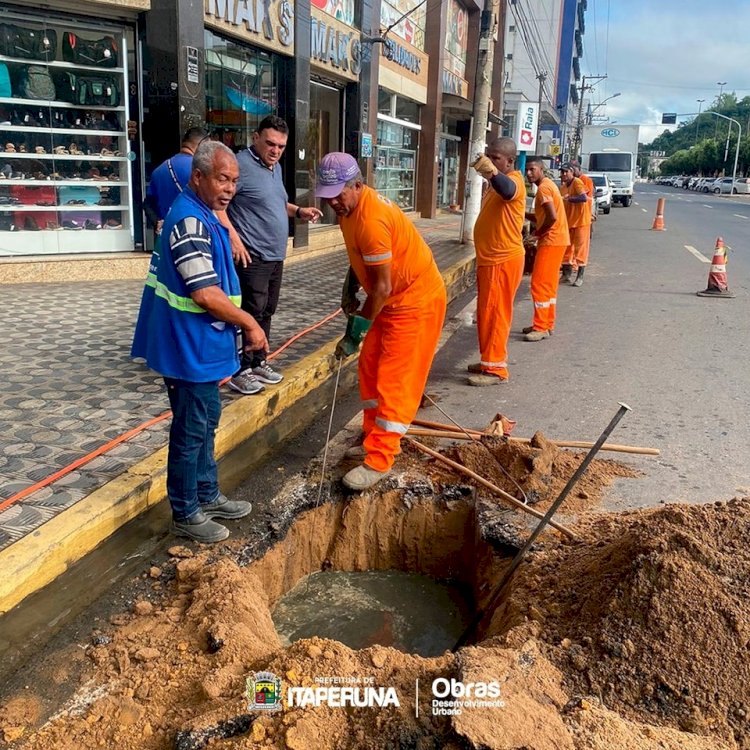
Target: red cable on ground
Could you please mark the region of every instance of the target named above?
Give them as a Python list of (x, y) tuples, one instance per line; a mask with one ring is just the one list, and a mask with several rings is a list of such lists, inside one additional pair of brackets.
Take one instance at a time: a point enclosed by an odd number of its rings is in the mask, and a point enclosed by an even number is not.
[[(158, 416), (148, 420), (115, 438), (45, 478), (29, 486), (0, 502), (0, 512), (20, 500), (58, 480), (72, 471), (87, 463), (148, 428), (172, 416), (172, 411), (168, 410)], [(305, 335), (319, 328), (343, 312), (340, 308), (316, 323), (292, 336), (276, 350), (268, 355), (268, 359), (272, 359), (277, 356), (292, 344)], [(219, 383), (222, 385), (231, 379), (227, 378)]]

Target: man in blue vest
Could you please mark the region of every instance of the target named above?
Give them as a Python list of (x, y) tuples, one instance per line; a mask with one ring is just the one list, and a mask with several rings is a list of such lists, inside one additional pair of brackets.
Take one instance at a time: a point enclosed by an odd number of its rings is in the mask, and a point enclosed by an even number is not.
[(205, 141), (195, 150), (189, 186), (176, 198), (165, 220), (162, 232), (162, 251), (153, 279), (155, 294), (150, 304), (142, 305), (132, 351), (143, 352), (148, 365), (164, 377), (173, 414), (167, 464), (167, 491), (172, 510), (172, 532), (207, 544), (222, 541), (230, 531), (212, 518), (237, 519), (251, 512), (250, 502), (228, 500), (220, 491), (214, 454), (214, 436), (221, 410), (218, 382), (236, 372), (240, 361), (235, 347), (238, 327), (247, 346), (253, 350), (267, 346), (266, 336), (252, 316), (240, 309), (241, 297), (239, 283), (234, 267), (228, 231), (221, 224), (215, 212), (225, 211), (235, 192), (240, 170), (233, 152), (221, 143)]

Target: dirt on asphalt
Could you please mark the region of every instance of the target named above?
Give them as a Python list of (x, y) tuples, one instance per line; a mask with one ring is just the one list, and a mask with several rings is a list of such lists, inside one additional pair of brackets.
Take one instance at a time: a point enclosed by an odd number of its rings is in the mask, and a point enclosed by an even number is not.
[[(482, 522), (481, 508), (499, 501), (471, 489), (469, 481), (407, 449), (384, 486), (354, 498), (337, 496), (315, 508), (315, 481), (304, 482), (274, 501), (274, 517), (289, 516), (289, 524), (272, 532), (273, 543), (250, 550), (239, 539), (214, 551), (174, 546), (168, 565), (143, 571), (132, 608), (47, 662), (43, 677), (70, 695), (61, 705), (50, 705), (36, 679), (0, 707), (0, 737), (24, 750), (257, 748), (346, 749), (648, 750), (750, 750), (750, 558), (745, 541), (750, 536), (750, 498), (702, 506), (669, 505), (659, 509), (621, 514), (597, 514), (594, 504), (614, 478), (637, 475), (627, 464), (597, 459), (565, 510), (576, 512), (576, 541), (545, 531), (517, 573), (510, 590), (472, 646), (431, 659), (380, 646), (355, 651), (338, 642), (313, 638), (282, 647), (270, 616), (275, 602), (304, 576), (317, 570), (401, 569), (464, 582), (482, 607), (508, 562), (507, 549)], [(490, 440), (491, 457), (481, 446), (465, 445), (445, 451), (513, 494), (523, 493), (541, 509), (554, 499), (583, 456), (557, 449), (538, 435), (531, 447)], [(349, 678), (395, 690), (400, 705), (377, 708), (287, 706), (274, 713), (257, 711), (246, 691), (248, 677), (270, 671), (288, 688), (321, 686), (320, 678)], [(497, 681), (504, 706), (464, 706), (460, 715), (435, 715), (431, 709), (431, 686), (438, 677), (467, 684)], [(518, 520), (519, 533), (527, 533), (526, 520)], [(419, 712), (414, 690), (420, 684)]]

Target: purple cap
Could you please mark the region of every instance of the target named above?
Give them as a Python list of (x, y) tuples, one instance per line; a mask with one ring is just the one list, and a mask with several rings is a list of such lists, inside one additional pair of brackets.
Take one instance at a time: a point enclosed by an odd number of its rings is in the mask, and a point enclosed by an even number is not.
[(319, 163), (315, 196), (319, 198), (335, 198), (340, 194), (346, 183), (355, 177), (360, 173), (359, 165), (354, 157), (346, 153), (340, 152), (331, 152), (323, 157)]

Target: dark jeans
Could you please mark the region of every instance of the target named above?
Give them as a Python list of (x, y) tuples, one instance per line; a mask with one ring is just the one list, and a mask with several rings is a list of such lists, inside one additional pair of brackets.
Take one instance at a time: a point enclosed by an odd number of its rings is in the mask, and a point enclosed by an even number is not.
[(217, 382), (196, 383), (164, 377), (173, 415), (169, 440), (167, 470), (167, 491), (172, 510), (174, 520), (183, 521), (199, 510), (200, 505), (214, 501), (219, 495), (217, 467), (214, 455), (214, 437), (221, 413), (219, 391)]
[[(277, 308), (281, 286), (283, 267), (283, 261), (265, 261), (253, 255), (251, 264), (243, 269), (240, 264), (236, 266), (241, 288), (242, 300), (241, 308), (253, 316), (270, 341), (271, 319)], [(250, 354), (242, 353), (240, 371), (259, 365), (267, 358), (267, 350), (257, 350)]]

